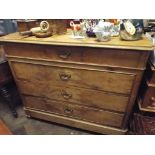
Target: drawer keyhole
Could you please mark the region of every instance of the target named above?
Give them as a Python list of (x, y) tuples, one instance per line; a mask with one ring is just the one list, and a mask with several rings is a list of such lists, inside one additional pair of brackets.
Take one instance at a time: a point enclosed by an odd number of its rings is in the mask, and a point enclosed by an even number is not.
[(61, 94), (63, 97), (63, 98), (67, 100), (72, 98), (72, 94), (70, 94), (63, 90), (61, 93)]
[(65, 111), (64, 112), (67, 114), (70, 114), (74, 111), (71, 109), (67, 108), (63, 110)]
[(68, 59), (68, 57), (72, 54), (68, 51), (60, 51), (59, 50), (58, 55), (61, 59)]
[(69, 74), (64, 73), (60, 73), (59, 75), (60, 79), (64, 81), (68, 81), (71, 77), (71, 75)]

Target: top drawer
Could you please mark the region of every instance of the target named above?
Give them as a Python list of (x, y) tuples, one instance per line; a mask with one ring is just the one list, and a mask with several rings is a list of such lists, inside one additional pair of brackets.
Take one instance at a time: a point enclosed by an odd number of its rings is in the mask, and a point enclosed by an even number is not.
[(65, 46), (43, 45), (23, 44), (12, 43), (8, 43), (6, 47), (5, 48), (7, 55), (11, 56), (15, 56), (27, 58), (40, 59), (44, 59), (50, 61), (63, 61), (72, 63), (74, 62), (95, 64), (102, 65), (119, 66), (124, 67), (139, 68), (144, 67), (142, 61), (143, 54), (141, 53), (142, 51), (123, 50), (117, 49), (96, 48), (84, 47), (71, 47)]

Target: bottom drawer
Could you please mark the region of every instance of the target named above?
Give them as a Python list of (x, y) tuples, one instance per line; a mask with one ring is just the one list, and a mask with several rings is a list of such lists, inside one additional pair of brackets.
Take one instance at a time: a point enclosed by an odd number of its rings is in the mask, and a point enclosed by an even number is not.
[(74, 118), (87, 121), (89, 122), (93, 122), (99, 124), (112, 126), (117, 127), (121, 127), (124, 114), (114, 113), (109, 111), (99, 110), (101, 109), (92, 108), (84, 106), (74, 105), (76, 104), (71, 104), (64, 102), (58, 102), (51, 100), (50, 100), (43, 98), (26, 96), (24, 97), (25, 101), (24, 103), (26, 108), (36, 109), (37, 110), (44, 111), (56, 114), (64, 115), (65, 116)]

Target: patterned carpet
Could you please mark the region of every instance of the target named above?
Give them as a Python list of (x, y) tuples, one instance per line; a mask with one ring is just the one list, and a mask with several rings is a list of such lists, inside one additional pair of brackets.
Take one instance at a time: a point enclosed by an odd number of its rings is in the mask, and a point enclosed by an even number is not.
[(35, 119), (30, 119), (25, 116), (22, 105), (18, 106), (17, 108), (18, 116), (19, 114), (18, 118), (14, 118), (11, 113), (5, 102), (1, 99), (0, 100), (0, 118), (8, 127), (11, 130), (13, 134), (18, 135), (88, 135), (95, 134), (97, 133), (88, 132), (83, 130), (77, 129), (54, 123), (47, 122)]

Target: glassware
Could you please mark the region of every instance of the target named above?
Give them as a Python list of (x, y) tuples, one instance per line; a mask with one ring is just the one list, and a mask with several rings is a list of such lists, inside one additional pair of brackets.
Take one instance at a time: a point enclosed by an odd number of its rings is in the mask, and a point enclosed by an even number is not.
[(84, 19), (82, 20), (85, 25), (86, 31), (87, 36), (90, 37), (96, 37), (95, 33), (93, 31), (97, 24), (99, 23), (100, 19)]
[(111, 35), (112, 37), (119, 36), (120, 26), (118, 25), (113, 25), (111, 31)]

